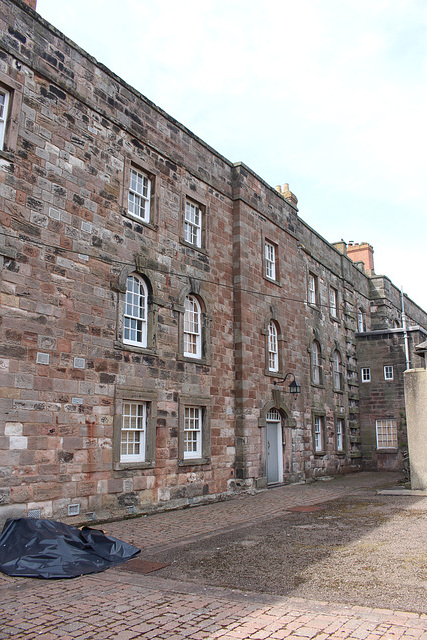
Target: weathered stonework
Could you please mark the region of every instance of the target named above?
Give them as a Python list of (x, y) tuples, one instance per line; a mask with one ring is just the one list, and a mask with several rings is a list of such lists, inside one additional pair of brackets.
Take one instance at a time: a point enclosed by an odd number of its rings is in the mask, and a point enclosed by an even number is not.
[[(362, 469), (363, 433), (360, 429), (358, 310), (364, 308), (367, 330), (391, 327), (398, 317), (398, 292), (386, 278), (367, 274), (304, 223), (298, 215), (297, 200), (289, 190), (276, 191), (242, 163), (233, 164), (71, 42), (19, 0), (4, 0), (1, 15), (0, 84), (11, 96), (4, 144), (0, 154), (1, 379), (0, 468), (0, 519), (39, 510), (41, 516), (68, 519), (68, 506), (79, 504), (80, 519), (109, 518), (217, 499), (237, 490), (262, 488), (272, 483), (269, 433), (278, 415), (278, 480), (287, 482)], [(125, 339), (124, 313), (128, 278), (134, 274), (147, 288), (147, 338), (143, 346)], [(121, 453), (123, 417), (126, 403), (139, 403), (147, 409), (144, 460), (129, 462)], [(127, 210), (132, 170), (150, 178), (150, 220), (141, 220)], [(192, 295), (200, 308), (200, 355), (186, 356), (184, 341), (186, 302)], [(200, 452), (190, 458), (184, 451), (185, 407), (196, 408), (202, 420)], [(185, 233), (186, 202), (197, 206), (201, 218), (200, 247), (191, 243)], [(273, 321), (277, 331), (278, 367), (270, 369), (268, 348), (269, 327)], [(427, 328), (427, 315), (407, 299), (408, 322)], [(301, 386), (301, 395), (290, 395), (278, 381), (291, 371)], [(312, 342), (319, 342), (321, 381), (312, 383)], [(267, 276), (266, 243), (274, 250), (274, 277)], [(322, 425), (321, 446), (315, 447), (314, 423)], [(316, 299), (309, 301), (309, 276), (316, 282)], [(336, 311), (331, 308), (331, 290), (336, 298)], [(343, 429), (341, 441), (337, 434), (337, 423)]]

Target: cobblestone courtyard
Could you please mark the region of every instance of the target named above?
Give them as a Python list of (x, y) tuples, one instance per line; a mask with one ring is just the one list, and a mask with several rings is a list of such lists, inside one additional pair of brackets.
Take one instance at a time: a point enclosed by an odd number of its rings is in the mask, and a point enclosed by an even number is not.
[[(310, 638), (341, 640), (370, 640), (427, 639), (426, 585), (424, 565), (427, 555), (423, 537), (427, 513), (427, 496), (377, 496), (376, 489), (396, 484), (397, 475), (364, 473), (312, 484), (278, 487), (254, 496), (245, 495), (227, 502), (101, 525), (107, 533), (136, 544), (143, 550), (138, 559), (117, 569), (72, 580), (46, 581), (12, 578), (0, 574), (0, 638), (63, 640), (94, 638), (124, 640), (136, 638), (212, 640)], [(146, 559), (169, 565), (157, 571), (140, 573)], [(272, 569), (266, 576), (265, 557), (270, 557)], [(298, 563), (294, 557), (298, 554), (305, 561)], [(287, 561), (283, 563), (283, 551), (286, 547)], [(351, 532), (344, 522), (353, 523)], [(324, 550), (329, 540), (331, 550)]]

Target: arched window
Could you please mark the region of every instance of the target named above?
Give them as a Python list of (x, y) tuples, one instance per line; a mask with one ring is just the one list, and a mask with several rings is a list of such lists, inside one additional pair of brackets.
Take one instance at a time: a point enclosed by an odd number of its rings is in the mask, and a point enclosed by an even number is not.
[(312, 344), (311, 353), (311, 376), (313, 384), (322, 385), (322, 375), (321, 356), (321, 352), (320, 343), (315, 339)]
[(279, 363), (278, 340), (278, 333), (276, 324), (272, 319), (268, 326), (268, 370), (271, 372), (279, 372)]
[(185, 298), (184, 313), (184, 356), (195, 358), (202, 358), (202, 323), (201, 306), (195, 296), (190, 295)]
[(127, 277), (126, 294), (124, 310), (123, 343), (143, 347), (147, 347), (147, 308), (148, 294), (147, 287), (143, 279), (133, 274)]
[(341, 355), (339, 351), (335, 349), (333, 356), (333, 386), (334, 390), (342, 391), (342, 366)]
[(358, 332), (366, 332), (366, 315), (363, 309), (359, 307), (357, 314), (357, 326)]

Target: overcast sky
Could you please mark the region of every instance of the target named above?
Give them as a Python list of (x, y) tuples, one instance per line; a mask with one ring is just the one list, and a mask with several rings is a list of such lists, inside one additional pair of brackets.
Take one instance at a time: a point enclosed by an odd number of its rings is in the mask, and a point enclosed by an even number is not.
[(38, 0), (37, 12), (74, 41), (234, 163), (241, 160), (273, 186), (287, 182), (299, 201), (299, 216), (330, 242), (341, 239), (373, 244), (376, 273), (386, 275), (427, 311), (427, 221), (427, 0), (227, 0), (159, 0), (155, 2), (144, 0)]

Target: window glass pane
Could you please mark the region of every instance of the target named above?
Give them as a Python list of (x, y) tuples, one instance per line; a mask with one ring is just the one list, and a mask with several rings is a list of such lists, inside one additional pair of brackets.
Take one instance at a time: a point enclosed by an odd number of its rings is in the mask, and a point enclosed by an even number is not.
[(184, 237), (185, 241), (196, 246), (201, 246), (201, 212), (200, 208), (191, 202), (187, 201), (186, 203), (185, 214)]
[(385, 419), (383, 420), (377, 420), (376, 423), (377, 445), (378, 448), (397, 448), (397, 430), (396, 421), (393, 419)]
[(149, 205), (151, 186), (151, 182), (149, 177), (134, 169), (130, 169), (130, 181), (128, 199), (128, 212), (133, 215), (147, 222), (149, 219)]
[(120, 459), (123, 462), (140, 461), (145, 461), (145, 442), (146, 420), (146, 403), (139, 403), (124, 401), (123, 403), (122, 424), (120, 450)]
[(124, 319), (123, 338), (124, 342), (142, 346), (146, 346), (146, 339), (147, 293), (145, 285), (142, 280), (134, 276), (127, 277), (127, 289), (125, 298), (124, 313)]
[(275, 247), (271, 243), (267, 242), (265, 244), (265, 261), (266, 277), (272, 279), (276, 279), (275, 251)]
[(193, 296), (188, 296), (185, 300), (184, 323), (184, 354), (193, 357), (201, 357), (201, 310), (198, 302)]
[(274, 322), (270, 322), (268, 330), (268, 351), (269, 371), (278, 371), (278, 349), (277, 330), (276, 326)]
[(183, 442), (184, 454), (184, 458), (199, 458), (202, 454), (201, 444), (202, 434), (202, 409), (199, 407), (184, 407), (184, 437)]

